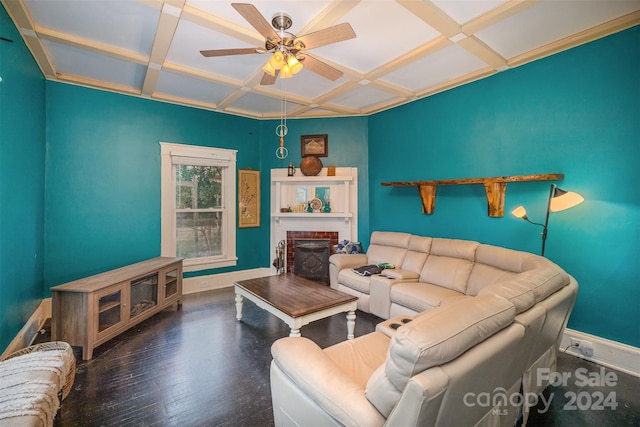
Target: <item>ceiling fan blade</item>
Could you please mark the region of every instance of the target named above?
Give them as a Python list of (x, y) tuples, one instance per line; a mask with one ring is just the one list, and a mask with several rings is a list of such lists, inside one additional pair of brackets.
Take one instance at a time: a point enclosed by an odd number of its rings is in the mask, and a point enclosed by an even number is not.
[(271, 76), (270, 74), (266, 73), (265, 72), (260, 83), (260, 85), (271, 85), (275, 83), (280, 70), (276, 70), (275, 72), (275, 76)]
[(273, 28), (262, 15), (254, 5), (246, 3), (232, 3), (232, 7), (243, 16), (243, 18), (261, 34), (265, 38), (273, 37), (274, 39), (279, 40), (279, 37)]
[(334, 81), (341, 77), (344, 73), (329, 65), (307, 54), (303, 62), (304, 67), (330, 80)]
[(296, 39), (295, 42), (301, 41), (305, 44), (305, 49), (311, 49), (346, 40), (357, 37), (350, 24), (346, 23), (342, 23), (328, 28), (304, 35)]
[(238, 48), (234, 49), (225, 49), (207, 50), (203, 50), (199, 52), (206, 57), (213, 57), (233, 55), (254, 54), (258, 53), (256, 48)]

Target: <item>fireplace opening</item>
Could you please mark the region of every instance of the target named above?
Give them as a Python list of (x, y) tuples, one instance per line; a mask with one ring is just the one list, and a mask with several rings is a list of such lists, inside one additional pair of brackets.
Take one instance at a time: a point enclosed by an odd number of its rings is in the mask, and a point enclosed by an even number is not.
[(331, 239), (294, 239), (294, 274), (327, 284), (329, 284), (329, 260), (331, 244)]

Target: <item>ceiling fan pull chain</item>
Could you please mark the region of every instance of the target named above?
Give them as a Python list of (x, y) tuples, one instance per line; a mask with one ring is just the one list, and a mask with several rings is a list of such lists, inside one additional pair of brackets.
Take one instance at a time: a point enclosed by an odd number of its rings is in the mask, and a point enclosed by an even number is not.
[(286, 147), (284, 147), (284, 137), (288, 134), (288, 129), (286, 125), (286, 81), (285, 83), (281, 83), (283, 86), (281, 93), (280, 106), (280, 124), (276, 128), (276, 133), (279, 137), (279, 146), (276, 150), (276, 157), (282, 160), (288, 156), (288, 151)]

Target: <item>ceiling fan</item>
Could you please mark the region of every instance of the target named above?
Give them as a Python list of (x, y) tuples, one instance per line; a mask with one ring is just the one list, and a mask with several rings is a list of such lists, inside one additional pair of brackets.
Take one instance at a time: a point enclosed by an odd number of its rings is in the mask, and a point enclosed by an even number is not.
[(260, 85), (269, 85), (274, 84), (278, 76), (285, 78), (291, 77), (304, 67), (330, 80), (335, 81), (343, 75), (341, 71), (309, 55), (302, 56), (303, 51), (354, 38), (356, 35), (349, 23), (343, 23), (298, 37), (286, 31), (292, 26), (292, 18), (283, 12), (274, 15), (270, 25), (253, 4), (244, 3), (232, 3), (232, 7), (238, 11), (248, 23), (256, 29), (265, 39), (264, 48), (245, 48), (206, 50), (199, 51), (204, 57), (212, 57), (234, 55), (271, 53), (272, 55), (263, 68), (264, 74)]

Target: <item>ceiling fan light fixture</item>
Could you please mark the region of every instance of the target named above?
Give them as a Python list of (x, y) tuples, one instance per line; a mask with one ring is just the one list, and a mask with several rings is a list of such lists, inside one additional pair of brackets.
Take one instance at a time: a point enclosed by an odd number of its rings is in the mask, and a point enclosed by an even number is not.
[(282, 66), (279, 76), (284, 79), (289, 78), (290, 78), (294, 75), (293, 74), (288, 64), (286, 64)]
[(279, 51), (276, 51), (269, 60), (269, 64), (276, 70), (278, 70), (282, 68), (285, 63), (285, 58), (283, 53)]
[(292, 55), (288, 57), (287, 64), (292, 74), (293, 75), (294, 75), (301, 71), (303, 67), (303, 64), (294, 56)]

